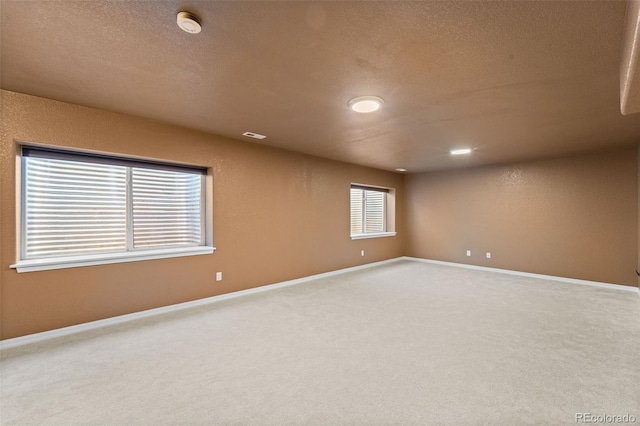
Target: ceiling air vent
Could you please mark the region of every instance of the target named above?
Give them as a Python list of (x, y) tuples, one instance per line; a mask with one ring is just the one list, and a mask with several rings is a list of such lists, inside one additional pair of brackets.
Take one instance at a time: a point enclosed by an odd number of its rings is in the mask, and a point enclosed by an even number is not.
[(267, 136), (251, 132), (246, 132), (241, 135), (257, 139), (265, 139), (266, 137)]

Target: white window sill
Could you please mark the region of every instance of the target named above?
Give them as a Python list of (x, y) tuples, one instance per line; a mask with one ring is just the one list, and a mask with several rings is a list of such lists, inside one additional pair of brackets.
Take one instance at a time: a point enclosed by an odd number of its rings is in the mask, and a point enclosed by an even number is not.
[(16, 269), (18, 273), (79, 267), (97, 265), (139, 261), (177, 257), (210, 254), (215, 251), (215, 247), (205, 246), (198, 246), (196, 247), (190, 247), (159, 249), (148, 250), (133, 252), (114, 253), (74, 256), (41, 259), (23, 260), (9, 267)]
[(351, 234), (351, 239), (354, 240), (361, 239), (376, 238), (385, 237), (396, 236), (396, 232), (379, 232), (381, 233), (377, 233), (355, 234)]

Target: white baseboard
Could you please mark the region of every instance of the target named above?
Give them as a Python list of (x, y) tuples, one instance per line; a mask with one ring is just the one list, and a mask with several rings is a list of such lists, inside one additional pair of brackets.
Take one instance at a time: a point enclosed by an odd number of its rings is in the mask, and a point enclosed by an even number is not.
[(142, 318), (149, 317), (209, 304), (225, 300), (299, 284), (322, 278), (333, 276), (399, 261), (404, 259), (401, 257), (390, 259), (342, 269), (277, 283), (195, 300), (113, 317), (28, 335), (7, 339), (0, 341), (0, 349), (6, 349), (47, 340), (112, 325), (131, 321)]
[(466, 264), (442, 261), (405, 256), (399, 259), (409, 260), (427, 263), (458, 267), (462, 268), (487, 271), (506, 274), (563, 282), (575, 284), (599, 287), (616, 290), (636, 292), (640, 295), (640, 288), (616, 284), (592, 281), (569, 278), (547, 275), (532, 273), (511, 270), (488, 267)]

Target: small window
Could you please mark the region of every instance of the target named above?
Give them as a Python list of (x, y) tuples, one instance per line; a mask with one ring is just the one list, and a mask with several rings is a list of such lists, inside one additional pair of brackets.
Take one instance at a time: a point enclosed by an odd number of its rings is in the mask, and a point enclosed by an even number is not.
[(154, 251), (163, 250), (163, 257), (169, 257), (172, 248), (185, 255), (186, 249), (206, 246), (206, 205), (205, 201), (206, 169), (186, 166), (151, 162), (140, 160), (31, 147), (22, 147), (21, 223), (20, 262), (16, 266), (20, 272), (20, 263), (38, 262), (43, 260), (52, 262), (107, 258), (123, 260), (123, 255), (149, 254)]
[(396, 235), (390, 228), (388, 211), (390, 203), (390, 189), (364, 186), (352, 184), (350, 192), (350, 233), (352, 238), (365, 238), (377, 236), (385, 236)]

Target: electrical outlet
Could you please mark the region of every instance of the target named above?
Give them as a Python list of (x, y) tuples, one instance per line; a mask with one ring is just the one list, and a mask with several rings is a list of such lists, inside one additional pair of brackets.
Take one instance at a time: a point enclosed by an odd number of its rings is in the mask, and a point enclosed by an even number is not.
[(364, 256), (365, 255), (365, 251), (363, 250), (361, 250), (361, 256)]
[(221, 281), (222, 279), (222, 272), (216, 272), (216, 281)]
[(467, 250), (466, 252), (466, 256), (471, 256), (471, 250)]
[(489, 252), (486, 253), (486, 258), (489, 259), (491, 258), (491, 253)]

